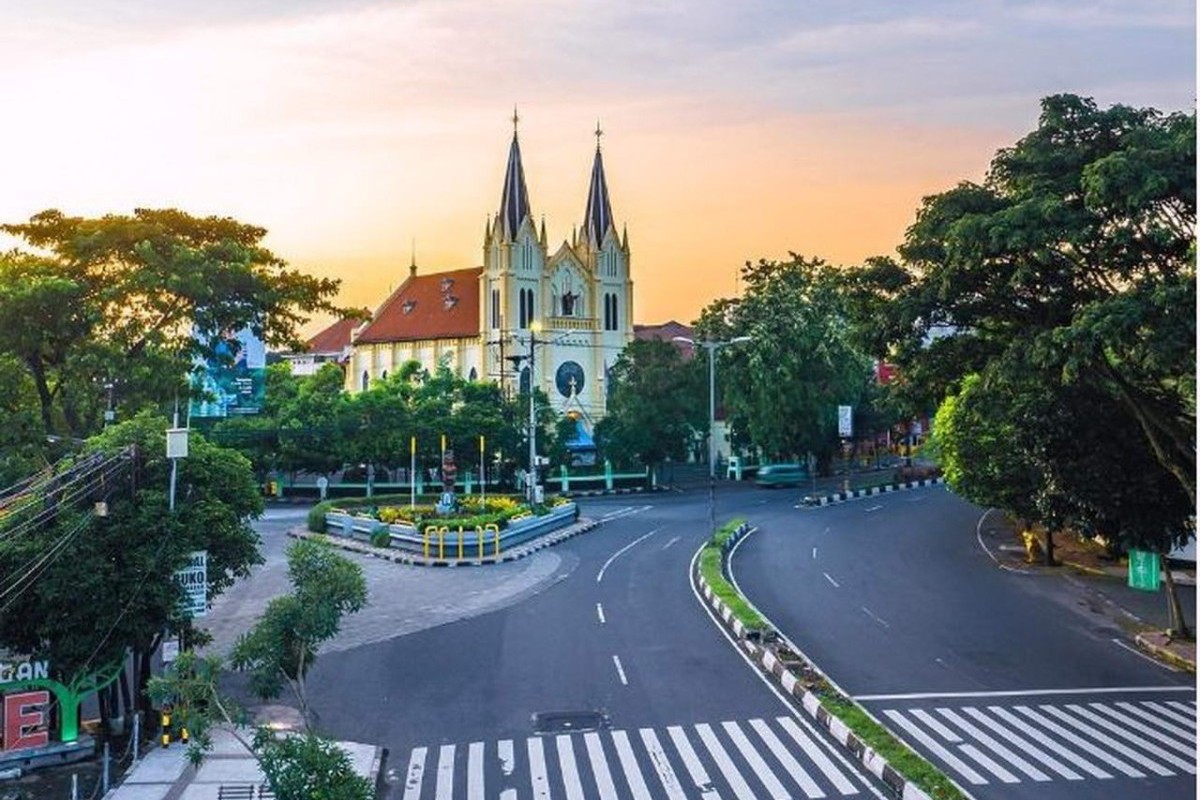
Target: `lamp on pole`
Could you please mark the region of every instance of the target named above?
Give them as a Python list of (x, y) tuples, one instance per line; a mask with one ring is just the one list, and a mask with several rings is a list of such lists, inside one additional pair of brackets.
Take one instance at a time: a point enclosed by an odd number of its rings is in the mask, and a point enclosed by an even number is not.
[(725, 341), (708, 340), (696, 341), (688, 337), (676, 336), (673, 341), (685, 343), (694, 347), (702, 347), (708, 351), (709, 373), (709, 428), (708, 432), (709, 488), (709, 512), (710, 530), (715, 533), (715, 470), (716, 450), (715, 427), (715, 357), (718, 350), (724, 347), (749, 341), (753, 338), (749, 336), (739, 336)]
[(574, 329), (563, 332), (551, 339), (538, 339), (538, 333), (541, 329), (540, 325), (535, 321), (529, 324), (529, 353), (525, 355), (509, 355), (508, 360), (512, 362), (512, 368), (520, 370), (522, 361), (529, 359), (529, 484), (528, 495), (530, 503), (533, 503), (535, 487), (538, 486), (538, 411), (534, 404), (534, 389), (539, 385), (534, 375), (534, 348), (540, 344), (555, 344), (574, 333)]

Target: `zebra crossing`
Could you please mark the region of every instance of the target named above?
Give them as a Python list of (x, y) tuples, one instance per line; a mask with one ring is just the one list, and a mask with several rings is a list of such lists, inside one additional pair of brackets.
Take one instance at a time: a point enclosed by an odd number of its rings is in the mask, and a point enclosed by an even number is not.
[(650, 728), (562, 733), (515, 739), (415, 747), (411, 752), (403, 776), (403, 800), (468, 800), (533, 798), (537, 800), (659, 800), (779, 800), (857, 795), (867, 787), (851, 781), (851, 772), (828, 753), (793, 717), (668, 726), (665, 730)]
[(975, 787), (995, 782), (1003, 783), (1098, 780), (1197, 774), (1195, 702), (1172, 700), (1132, 700), (1111, 702), (1033, 703), (1010, 705), (965, 705), (882, 709), (884, 723), (949, 771), (953, 777)]

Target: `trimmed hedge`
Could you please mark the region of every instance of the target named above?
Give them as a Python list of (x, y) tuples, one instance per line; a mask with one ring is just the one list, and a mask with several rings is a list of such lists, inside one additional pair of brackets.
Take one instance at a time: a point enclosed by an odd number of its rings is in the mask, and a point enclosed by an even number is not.
[(739, 518), (730, 521), (719, 529), (701, 551), (699, 566), (700, 573), (716, 595), (728, 606), (736, 617), (748, 628), (766, 628), (766, 622), (741, 596), (725, 578), (722, 568), (723, 545), (745, 520)]

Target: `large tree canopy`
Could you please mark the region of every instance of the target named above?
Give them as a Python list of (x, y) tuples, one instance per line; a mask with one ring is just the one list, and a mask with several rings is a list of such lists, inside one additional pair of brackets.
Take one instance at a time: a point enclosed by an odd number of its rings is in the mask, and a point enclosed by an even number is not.
[(24, 241), (31, 250), (0, 254), (0, 351), (17, 359), (28, 372), (37, 391), (45, 430), (81, 437), (95, 430), (107, 397), (106, 384), (116, 383), (118, 402), (135, 410), (143, 403), (162, 403), (178, 391), (196, 356), (213, 356), (218, 341), (247, 326), (270, 345), (298, 345), (298, 329), (313, 312), (344, 313), (331, 303), (339, 282), (301, 274), (261, 245), (266, 230), (222, 217), (195, 217), (174, 209), (137, 209), (130, 215), (108, 215), (98, 218), (70, 217), (57, 210), (42, 211), (25, 223), (2, 225), (0, 229)]
[(1104, 429), (1136, 429), (1158, 464), (1151, 473), (1171, 476), (1195, 502), (1195, 116), (1116, 106), (1102, 110), (1090, 99), (1061, 95), (1044, 99), (1037, 129), (997, 155), (983, 185), (966, 183), (925, 200), (900, 252), (903, 263), (877, 258), (855, 273), (855, 310), (875, 354), (898, 362), (911, 397), (933, 404), (958, 391), (963, 376), (985, 372), (996, 360), (1024, 361), (1070, 391), (1054, 392), (1065, 404), (1080, 396), (1110, 398), (1116, 402), (1092, 404), (1108, 416), (1089, 422)]
[(787, 262), (760, 261), (743, 267), (744, 295), (737, 300), (719, 300), (705, 308), (697, 325), (697, 334), (704, 339), (727, 341), (739, 336), (750, 336), (752, 341), (721, 349), (717, 371), (723, 405), (736, 431), (772, 458), (796, 458), (812, 452), (826, 459), (837, 447), (837, 406), (844, 405), (860, 406), (871, 380), (871, 363), (853, 346), (839, 271), (822, 261), (793, 254)]
[(625, 347), (612, 370), (607, 416), (597, 424), (596, 432), (597, 442), (606, 457), (619, 464), (643, 463), (654, 466), (668, 458), (681, 459), (685, 457), (688, 443), (695, 431), (706, 427), (706, 391), (694, 366), (683, 361), (676, 346), (659, 340), (634, 340)]

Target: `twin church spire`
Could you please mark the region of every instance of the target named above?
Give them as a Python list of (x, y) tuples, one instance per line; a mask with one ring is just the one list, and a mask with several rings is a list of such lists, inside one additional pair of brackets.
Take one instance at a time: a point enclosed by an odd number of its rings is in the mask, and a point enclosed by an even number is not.
[[(520, 119), (514, 108), (513, 121), (514, 131), (509, 153), (500, 206), (496, 219), (496, 234), (509, 240), (513, 239), (526, 217), (532, 215), (522, 161), (517, 127)], [(610, 227), (614, 226), (613, 217), (604, 169), (600, 141), (603, 132), (598, 123), (595, 132), (597, 143), (589, 186), (582, 232), (586, 243), (599, 249)], [(545, 238), (543, 221), (542, 239)]]

